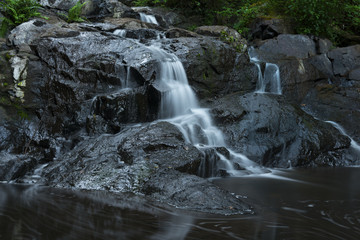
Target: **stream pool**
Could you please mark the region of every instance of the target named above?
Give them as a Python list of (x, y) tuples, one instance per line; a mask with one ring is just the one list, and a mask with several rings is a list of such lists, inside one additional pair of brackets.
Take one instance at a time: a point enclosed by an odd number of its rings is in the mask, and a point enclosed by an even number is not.
[(124, 194), (117, 196), (102, 192), (91, 192), (64, 190), (38, 186), (6, 184), (0, 184), (0, 239), (116, 239), (297, 239), (301, 240), (306, 239), (360, 239), (360, 167), (347, 168), (275, 170), (273, 175), (253, 176), (237, 178), (231, 178), (211, 179), (215, 184), (230, 191), (253, 205), (255, 209), (256, 215), (220, 216), (188, 212), (178, 209), (165, 206), (161, 207), (138, 196)]

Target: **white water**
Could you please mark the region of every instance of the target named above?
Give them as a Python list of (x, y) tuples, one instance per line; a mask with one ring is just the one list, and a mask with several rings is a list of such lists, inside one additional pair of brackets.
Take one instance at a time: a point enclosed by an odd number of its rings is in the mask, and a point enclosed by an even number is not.
[(336, 128), (338, 129), (341, 134), (348, 137), (351, 141), (351, 147), (356, 150), (360, 152), (360, 145), (352, 138), (346, 133), (342, 126), (341, 127), (338, 123), (331, 121), (324, 121), (331, 124)]
[(123, 37), (127, 37), (126, 36), (127, 31), (124, 29), (118, 29), (114, 31), (113, 34)]
[(146, 15), (148, 14), (142, 13), (140, 11), (139, 15), (140, 13), (140, 19), (141, 21), (154, 24), (159, 25), (155, 17), (156, 16), (150, 15)]
[(272, 63), (266, 63), (265, 65), (264, 74), (262, 71), (261, 64), (262, 62), (260, 61), (254, 48), (249, 48), (249, 49), (248, 53), (250, 58), (250, 62), (254, 63), (257, 67), (258, 69), (258, 80), (256, 93), (270, 93), (277, 94), (281, 95), (282, 93), (281, 85), (280, 72), (279, 68), (276, 64)]
[[(212, 120), (208, 112), (208, 109), (200, 108), (194, 92), (188, 83), (188, 80), (182, 64), (176, 56), (166, 52), (156, 45), (148, 47), (154, 55), (154, 59), (159, 60), (159, 73), (157, 76), (158, 88), (163, 92), (162, 97), (159, 115), (161, 119), (165, 119), (178, 127), (183, 134), (186, 141), (192, 144), (205, 153), (205, 150), (212, 148), (217, 156), (210, 157), (213, 161), (209, 164), (213, 167), (220, 167), (225, 170), (230, 176), (241, 176), (245, 174), (256, 173), (264, 173), (264, 168), (262, 168), (242, 154), (234, 152), (228, 149), (230, 157), (228, 158), (216, 151), (214, 147), (226, 147), (222, 132), (217, 127), (213, 125)], [(247, 171), (239, 171), (234, 168), (234, 164), (238, 165), (243, 169)]]

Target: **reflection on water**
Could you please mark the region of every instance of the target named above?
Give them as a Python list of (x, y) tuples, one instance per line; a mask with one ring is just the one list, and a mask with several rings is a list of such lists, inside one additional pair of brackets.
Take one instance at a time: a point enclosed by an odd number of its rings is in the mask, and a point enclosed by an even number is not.
[[(360, 181), (360, 168), (296, 170), (278, 172), (278, 177), (251, 177), (218, 179), (212, 180), (218, 185), (228, 190), (254, 205), (257, 212), (256, 216), (222, 216), (198, 214), (157, 207), (141, 197), (132, 195), (126, 195), (116, 196), (102, 192), (83, 192), (55, 189), (37, 186), (29, 186), (0, 184), (0, 239), (160, 239), (302, 239), (360, 239), (360, 189), (358, 185)], [(288, 182), (287, 177), (293, 180)]]

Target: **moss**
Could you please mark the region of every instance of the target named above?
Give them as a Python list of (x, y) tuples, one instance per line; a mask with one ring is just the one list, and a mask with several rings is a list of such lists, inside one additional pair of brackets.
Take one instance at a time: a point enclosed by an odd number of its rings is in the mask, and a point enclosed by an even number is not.
[(6, 107), (7, 111), (20, 118), (21, 119), (29, 119), (29, 115), (28, 115), (27, 111), (19, 99), (12, 100), (7, 97), (3, 96), (0, 99), (0, 105), (4, 105), (2, 106)]

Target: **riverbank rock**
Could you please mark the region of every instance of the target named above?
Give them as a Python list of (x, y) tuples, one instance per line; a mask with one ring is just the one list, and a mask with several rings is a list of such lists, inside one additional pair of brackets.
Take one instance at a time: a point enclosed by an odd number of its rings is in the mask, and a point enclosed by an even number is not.
[(214, 103), (212, 111), (216, 122), (223, 131), (231, 148), (246, 155), (251, 159), (262, 165), (269, 167), (299, 167), (332, 166), (345, 166), (351, 164), (343, 150), (349, 148), (350, 144), (350, 140), (329, 124), (316, 120), (312, 117), (304, 112), (298, 107), (288, 104), (282, 96), (267, 94), (247, 94), (242, 96), (238, 94), (233, 94), (220, 99)]

